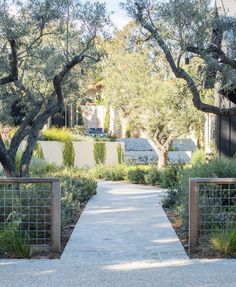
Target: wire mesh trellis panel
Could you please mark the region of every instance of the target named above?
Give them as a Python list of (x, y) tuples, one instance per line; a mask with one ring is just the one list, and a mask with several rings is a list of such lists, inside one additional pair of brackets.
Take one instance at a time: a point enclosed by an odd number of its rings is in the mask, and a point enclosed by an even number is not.
[(235, 224), (236, 218), (236, 179), (219, 178), (213, 179), (190, 179), (189, 202), (189, 244), (190, 252), (194, 252), (198, 244), (207, 242), (209, 238), (209, 235), (218, 230), (226, 230), (230, 228)]
[(0, 231), (12, 228), (16, 228), (22, 236), (27, 238), (32, 246), (37, 247), (50, 247), (55, 251), (59, 251), (60, 247), (60, 183), (58, 179), (0, 179)]

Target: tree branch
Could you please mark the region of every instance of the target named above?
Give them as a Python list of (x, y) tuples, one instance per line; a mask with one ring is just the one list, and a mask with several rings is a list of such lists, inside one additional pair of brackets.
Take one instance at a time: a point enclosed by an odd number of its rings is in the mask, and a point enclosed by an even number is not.
[(35, 117), (36, 117), (40, 110), (42, 106), (42, 102), (39, 102), (36, 106), (35, 104), (33, 111), (30, 113), (29, 114), (22, 123), (14, 135), (11, 141), (9, 150), (11, 155), (11, 156), (15, 157), (17, 151), (23, 139), (32, 132), (32, 129), (29, 128), (32, 124)]
[(208, 48), (204, 49), (200, 49), (197, 47), (191, 46), (187, 46), (186, 49), (189, 52), (193, 52), (191, 53), (197, 54), (203, 57), (203, 56), (205, 57), (211, 53), (217, 53), (219, 57), (221, 63), (222, 63), (226, 64), (230, 66), (234, 69), (236, 69), (236, 61), (228, 57), (221, 48), (218, 47), (213, 45), (210, 45)]
[(85, 58), (89, 58), (95, 60), (93, 61), (97, 61), (101, 58), (98, 59), (92, 56), (86, 54), (86, 53), (94, 44), (93, 42), (96, 35), (93, 35), (93, 36), (88, 42), (85, 48), (76, 56), (69, 62), (65, 65), (63, 69), (58, 74), (54, 76), (53, 80), (53, 84), (55, 92), (57, 96), (58, 103), (61, 111), (62, 110), (64, 109), (64, 98), (62, 92), (62, 84), (65, 77), (70, 71), (73, 68), (77, 65), (81, 63)]
[[(213, 113), (219, 115), (225, 116), (236, 115), (236, 108), (232, 108), (228, 109), (218, 107), (204, 103), (201, 100), (200, 94), (196, 85), (193, 79), (184, 69), (177, 67), (174, 60), (170, 50), (167, 45), (159, 34), (155, 26), (153, 26), (147, 22), (144, 18), (143, 13), (144, 8), (136, 2), (135, 4), (137, 8), (137, 12), (135, 13), (135, 17), (142, 27), (151, 33), (152, 37), (156, 40), (157, 43), (164, 53), (167, 60), (173, 72), (177, 78), (181, 78), (185, 80), (192, 94), (193, 98), (193, 104), (197, 109), (207, 113)], [(220, 68), (218, 65), (218, 69)]]

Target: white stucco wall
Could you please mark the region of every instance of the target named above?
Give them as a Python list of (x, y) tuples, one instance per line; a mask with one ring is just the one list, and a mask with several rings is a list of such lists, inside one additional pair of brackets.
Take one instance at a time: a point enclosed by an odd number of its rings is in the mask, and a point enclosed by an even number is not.
[[(232, 16), (236, 16), (236, 0), (216, 0), (216, 3), (219, 10), (220, 15)], [(215, 3), (212, 0), (213, 4)]]
[(104, 106), (81, 106), (83, 119), (84, 123), (84, 127), (87, 129), (92, 128), (104, 128), (104, 124), (106, 111), (106, 107)]
[[(88, 130), (90, 128), (104, 128), (105, 118), (107, 107), (105, 106), (81, 106), (83, 119), (84, 123), (84, 127)], [(113, 133), (111, 134), (116, 134), (118, 137), (122, 135), (122, 130), (124, 130), (123, 123), (121, 119), (118, 111), (112, 108), (110, 108), (110, 127), (109, 132)]]
[[(94, 142), (87, 142), (73, 142), (74, 149), (75, 153), (75, 167), (82, 168), (87, 168), (94, 167), (96, 163), (94, 159)], [(55, 141), (39, 141), (40, 144), (43, 150), (45, 160), (50, 163), (58, 165), (63, 165), (63, 157), (62, 153), (63, 147), (63, 143)], [(106, 165), (114, 165), (118, 164), (118, 160), (117, 147), (120, 143), (124, 151), (124, 147), (123, 143), (113, 142), (105, 142), (106, 148)], [(22, 147), (24, 147), (24, 143)]]
[(62, 153), (63, 143), (54, 141), (39, 141), (40, 144), (42, 148), (45, 160), (50, 163), (54, 163), (58, 165), (62, 165), (63, 161)]
[(95, 163), (93, 155), (93, 151), (94, 143), (92, 142), (74, 142), (73, 144), (75, 152), (75, 167), (82, 168), (89, 168), (95, 166)]

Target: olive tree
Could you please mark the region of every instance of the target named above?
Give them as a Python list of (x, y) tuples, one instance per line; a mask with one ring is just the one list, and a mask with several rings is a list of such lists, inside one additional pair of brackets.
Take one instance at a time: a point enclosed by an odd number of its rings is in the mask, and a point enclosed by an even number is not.
[[(40, 131), (50, 117), (64, 109), (65, 99), (78, 89), (77, 82), (81, 81), (84, 71), (95, 68), (95, 64), (99, 61), (102, 55), (102, 50), (97, 48), (100, 41), (104, 39), (106, 25), (109, 21), (104, 4), (97, 2), (83, 2), (79, 0), (26, 0), (22, 1), (0, 0), (0, 104), (2, 111), (2, 115), (9, 111), (15, 102), (24, 108), (23, 117), (17, 130), (8, 144), (3, 139), (2, 131), (0, 129), (0, 162), (8, 176), (27, 176), (32, 153)], [(16, 166), (16, 154), (23, 140), (27, 140), (20, 162), (20, 171)]]
[[(191, 96), (187, 89), (184, 82), (173, 77), (170, 73), (166, 60), (162, 57), (158, 51), (154, 52), (153, 48), (140, 41), (140, 37), (136, 34), (137, 30), (135, 25), (130, 24), (122, 31), (115, 35), (111, 41), (106, 46), (108, 56), (103, 61), (103, 71), (104, 95), (107, 103), (121, 112), (122, 116), (127, 118), (128, 122), (132, 123), (133, 127), (146, 137), (151, 138), (155, 144), (158, 151), (158, 167), (160, 168), (166, 165), (168, 158), (168, 152), (175, 138), (189, 134), (191, 128), (194, 129), (195, 125), (203, 126), (204, 120), (204, 114), (196, 110), (191, 103)], [(192, 62), (188, 69), (190, 74), (192, 74), (195, 66)]]
[[(149, 0), (127, 0), (122, 5), (136, 21), (139, 25), (147, 41), (151, 43), (162, 51), (171, 69), (176, 77), (184, 80), (187, 84), (191, 92), (194, 106), (199, 110), (205, 112), (223, 116), (231, 116), (236, 114), (236, 107), (219, 106), (217, 103), (211, 103), (205, 102), (201, 94), (202, 87), (207, 88), (213, 88), (220, 84), (219, 90), (224, 94), (228, 94), (226, 90), (230, 92), (235, 90), (236, 80), (235, 42), (236, 26), (236, 22), (234, 18), (228, 17), (220, 17), (218, 13), (218, 9), (212, 5), (213, 1), (205, 0), (171, 0), (167, 1)], [(189, 57), (199, 57), (202, 61), (197, 69), (204, 75), (204, 81), (199, 81), (199, 79), (191, 75), (183, 64), (183, 58), (189, 59)]]

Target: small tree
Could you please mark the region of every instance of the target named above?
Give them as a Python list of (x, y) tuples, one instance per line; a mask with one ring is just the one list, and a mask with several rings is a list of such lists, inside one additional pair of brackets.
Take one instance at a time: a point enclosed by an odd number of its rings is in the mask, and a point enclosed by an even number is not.
[(105, 133), (109, 133), (110, 129), (110, 106), (108, 106), (106, 110), (105, 118), (104, 123), (104, 131)]
[(106, 146), (104, 142), (97, 142), (95, 143), (94, 144), (94, 159), (97, 165), (98, 164), (105, 164), (106, 160)]
[(118, 163), (121, 164), (124, 162), (124, 152), (121, 144), (119, 143), (117, 146), (117, 153)]
[(70, 141), (66, 141), (65, 143), (64, 141), (62, 153), (63, 155), (63, 162), (64, 166), (69, 167), (74, 167), (75, 156), (75, 152), (73, 144), (74, 143)]
[[(153, 51), (151, 47), (145, 46), (145, 44), (137, 44), (137, 40), (141, 40), (139, 36), (136, 40), (133, 46), (133, 39), (136, 37), (137, 29), (134, 25), (129, 25), (113, 39), (108, 48), (109, 54), (103, 66), (104, 84), (104, 95), (114, 108), (124, 111), (129, 119), (129, 123), (126, 136), (131, 136), (131, 128), (138, 130), (147, 137), (152, 138), (158, 150), (159, 156), (158, 165), (160, 168), (167, 164), (167, 155), (173, 140), (177, 137), (185, 135), (189, 133), (189, 129), (197, 123), (201, 125), (203, 122), (204, 114), (194, 109), (191, 104), (191, 96), (188, 92), (183, 82), (177, 80), (171, 75), (165, 60), (158, 51)], [(188, 69), (191, 70), (193, 63)]]

